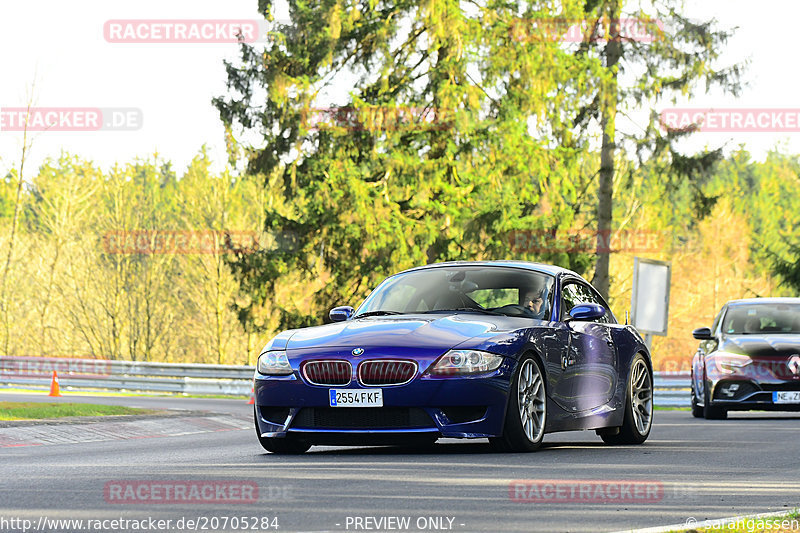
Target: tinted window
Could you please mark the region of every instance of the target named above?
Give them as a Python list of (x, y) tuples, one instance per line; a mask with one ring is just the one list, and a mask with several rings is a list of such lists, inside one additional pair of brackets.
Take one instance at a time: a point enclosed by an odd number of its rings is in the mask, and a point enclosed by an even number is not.
[(386, 280), (370, 294), (358, 311), (358, 315), (371, 312), (411, 313), (469, 309), (486, 310), (508, 315), (544, 319), (549, 319), (554, 280), (552, 276), (530, 270), (490, 266), (449, 266), (414, 271), (396, 275)]
[(515, 288), (508, 288), (504, 289), (480, 289), (470, 293), (470, 297), (484, 308), (498, 307), (511, 304), (518, 304), (520, 298), (519, 293), (519, 289)]
[(571, 282), (563, 286), (562, 295), (562, 320), (568, 316), (571, 309), (577, 305), (583, 303), (593, 303), (601, 306), (607, 309), (606, 315), (594, 321), (602, 323), (615, 323), (607, 307), (593, 290), (583, 284), (576, 282)]
[(800, 304), (752, 304), (750, 305), (734, 305), (728, 308), (723, 324), (723, 332), (727, 334), (763, 334), (800, 333)]
[(570, 310), (581, 302), (581, 293), (577, 285), (578, 284), (571, 283), (563, 286), (562, 291), (562, 320), (568, 316)]
[(719, 312), (714, 321), (711, 328), (712, 334), (716, 334), (717, 328), (719, 324), (720, 320), (722, 316), (725, 311), (725, 307), (723, 307), (723, 309)]

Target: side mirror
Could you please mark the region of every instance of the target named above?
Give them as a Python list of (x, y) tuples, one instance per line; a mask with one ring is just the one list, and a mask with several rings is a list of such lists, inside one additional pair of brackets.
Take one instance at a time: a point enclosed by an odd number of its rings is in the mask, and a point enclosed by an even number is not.
[(602, 305), (591, 303), (581, 303), (572, 308), (569, 312), (570, 318), (575, 320), (588, 321), (599, 319), (606, 315), (606, 310)]
[(703, 327), (693, 330), (692, 334), (695, 339), (702, 340), (713, 340), (711, 329), (707, 327)]
[(350, 306), (340, 306), (332, 309), (329, 313), (329, 317), (332, 322), (336, 322), (347, 321), (352, 317), (354, 312), (354, 308)]

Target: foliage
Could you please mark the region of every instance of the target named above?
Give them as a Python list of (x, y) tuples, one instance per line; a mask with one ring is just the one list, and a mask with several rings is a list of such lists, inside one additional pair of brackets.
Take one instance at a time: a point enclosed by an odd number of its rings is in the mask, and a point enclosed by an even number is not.
[[(2, 331), (8, 332), (3, 345), (9, 355), (85, 356), (111, 359), (221, 363), (247, 363), (257, 339), (242, 328), (232, 308), (239, 286), (224, 258), (229, 252), (224, 246), (195, 253), (179, 248), (161, 250), (138, 246), (136, 234), (152, 240), (168, 231), (186, 236), (215, 234), (222, 240), (227, 232), (244, 232), (258, 243), (262, 218), (257, 182), (227, 173), (214, 174), (205, 152), (201, 152), (182, 176), (177, 176), (168, 163), (155, 158), (117, 166), (105, 173), (88, 162), (66, 154), (45, 163), (23, 192), (21, 230), (10, 268), (8, 321)], [(13, 208), (0, 217), (0, 244), (6, 252)], [(126, 242), (137, 246), (125, 249)]]
[[(321, 323), (319, 294), (342, 298), (331, 285), (348, 277), (324, 272), (316, 280), (305, 277), (317, 267), (312, 263), (301, 272), (294, 270), (293, 247), (308, 246), (308, 260), (320, 262), (318, 251), (289, 231), (259, 232), (270, 209), (289, 214), (295, 208), (285, 198), (280, 175), (265, 187), (260, 177), (212, 171), (212, 163), (202, 151), (185, 172), (178, 175), (160, 159), (137, 161), (104, 171), (76, 157), (64, 155), (43, 165), (25, 189), (19, 237), (9, 273), (9, 354), (80, 356), (133, 360), (229, 363), (250, 363), (265, 338), (288, 324), (312, 325)], [(639, 166), (626, 161), (618, 183), (614, 215), (622, 230), (654, 237), (645, 250), (617, 249), (612, 254), (613, 285), (609, 299), (616, 316), (622, 318), (630, 300), (632, 256), (636, 255), (669, 261), (673, 264), (669, 335), (654, 341), (656, 364), (666, 369), (680, 369), (696, 347), (690, 330), (710, 323), (721, 304), (729, 298), (796, 294), (789, 271), (773, 273), (771, 260), (779, 256), (792, 267), (792, 244), (800, 217), (800, 201), (795, 184), (800, 172), (797, 157), (775, 151), (760, 163), (742, 149), (723, 160), (702, 186), (702, 194), (718, 199), (705, 217), (700, 215), (694, 202), (694, 182), (665, 179), (656, 165)], [(390, 216), (390, 203), (377, 201), (369, 185), (339, 179), (333, 183), (319, 182), (320, 198), (303, 200), (312, 205), (327, 204), (347, 230), (340, 235), (314, 228), (323, 238), (328, 264), (357, 269), (357, 261), (368, 261), (377, 271), (346, 291), (368, 290), (377, 278), (428, 258), (405, 241), (421, 231)], [(149, 229), (182, 231), (235, 230), (256, 232), (261, 253), (124, 253), (109, 247), (108, 233)], [(577, 190), (568, 204), (573, 228), (580, 228), (592, 206), (591, 193)], [(249, 281), (235, 270), (245, 261), (275, 278), (272, 289)], [(512, 193), (499, 184), (480, 195), (513, 208)], [(6, 252), (13, 208), (0, 218), (0, 250)], [(553, 253), (547, 261), (576, 268), (575, 257), (589, 254)], [(372, 209), (350, 215), (339, 204), (352, 205), (373, 200)], [(537, 216), (562, 216), (546, 200), (536, 205)], [(335, 249), (351, 242), (362, 250), (362, 260)], [(464, 258), (489, 253), (467, 239)], [(499, 217), (492, 223), (515, 229), (522, 212), (515, 218)], [(252, 309), (257, 321), (240, 323), (240, 310)], [(589, 169), (597, 158), (588, 153), (581, 162)], [(468, 229), (444, 228), (449, 234), (463, 236)], [(465, 198), (461, 205), (478, 206), (477, 200)], [(419, 205), (420, 225), (428, 219)], [(388, 250), (389, 257), (371, 257)]]
[[(257, 321), (259, 307), (270, 300), (279, 310), (281, 327), (294, 327), (321, 320), (333, 304), (358, 303), (381, 278), (399, 269), (441, 260), (518, 258), (555, 260), (582, 271), (589, 265), (588, 254), (529, 253), (512, 250), (509, 233), (514, 230), (554, 230), (573, 227), (581, 187), (583, 155), (578, 145), (553, 141), (570, 133), (572, 125), (563, 123), (560, 109), (574, 107), (577, 95), (562, 88), (586, 79), (583, 61), (552, 40), (515, 39), (513, 24), (544, 14), (543, 7), (494, 0), (465, 9), (454, 0), (435, 0), (425, 3), (321, 2), (314, 5), (289, 1), (291, 24), (276, 24), (274, 39), (264, 50), (243, 45), (240, 65), (227, 64), (230, 95), (214, 100), (227, 129), (258, 140), (248, 147), (250, 172), (261, 174), (281, 195), (266, 209), (267, 230), (296, 235), (295, 248), (241, 258), (235, 268), (245, 292), (254, 298), (240, 315), (247, 324)], [(285, 273), (296, 272), (304, 279), (326, 279), (313, 295), (310, 315), (270, 299)], [(327, 112), (326, 85), (346, 79), (352, 87), (346, 103)], [(581, 2), (563, 2), (560, 16), (580, 17)], [(266, 0), (259, 5), (270, 19), (274, 5)]]

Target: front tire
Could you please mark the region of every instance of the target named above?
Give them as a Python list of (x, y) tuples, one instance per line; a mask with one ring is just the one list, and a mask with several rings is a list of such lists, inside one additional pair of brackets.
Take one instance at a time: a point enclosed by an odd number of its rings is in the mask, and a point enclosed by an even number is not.
[(608, 444), (642, 444), (648, 437), (652, 426), (653, 410), (653, 383), (652, 372), (643, 355), (638, 352), (632, 362), (626, 389), (626, 400), (623, 424), (617, 433), (609, 431), (600, 431), (600, 437)]
[(270, 453), (286, 455), (295, 455), (305, 453), (311, 446), (311, 444), (293, 437), (288, 436), (283, 438), (273, 438), (261, 436), (258, 424), (256, 411), (254, 408), (254, 417), (255, 429), (259, 442), (264, 449)]
[(727, 419), (727, 411), (726, 409), (714, 406), (711, 405), (709, 394), (709, 388), (706, 384), (705, 389), (703, 413), (704, 418), (708, 420), (723, 420)]
[(691, 396), (691, 412), (693, 417), (698, 418), (703, 418), (704, 414), (704, 408), (698, 405), (694, 383), (694, 379), (692, 377)]
[(511, 383), (504, 427), (502, 436), (488, 439), (495, 450), (503, 452), (531, 452), (539, 448), (542, 442), (546, 425), (547, 407), (546, 396), (545, 375), (541, 364), (535, 356), (527, 355), (521, 359)]

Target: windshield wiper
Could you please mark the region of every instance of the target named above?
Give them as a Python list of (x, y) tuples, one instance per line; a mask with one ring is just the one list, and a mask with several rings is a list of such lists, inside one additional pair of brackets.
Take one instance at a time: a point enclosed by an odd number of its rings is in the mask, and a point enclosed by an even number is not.
[(354, 318), (361, 318), (371, 316), (399, 315), (404, 313), (394, 311), (382, 310), (377, 310), (375, 311), (365, 312), (353, 317)]
[(507, 316), (502, 313), (497, 312), (482, 308), (462, 307), (463, 308), (441, 309), (425, 311), (422, 313), (428, 313), (449, 312), (458, 311), (473, 312), (498, 316)]

